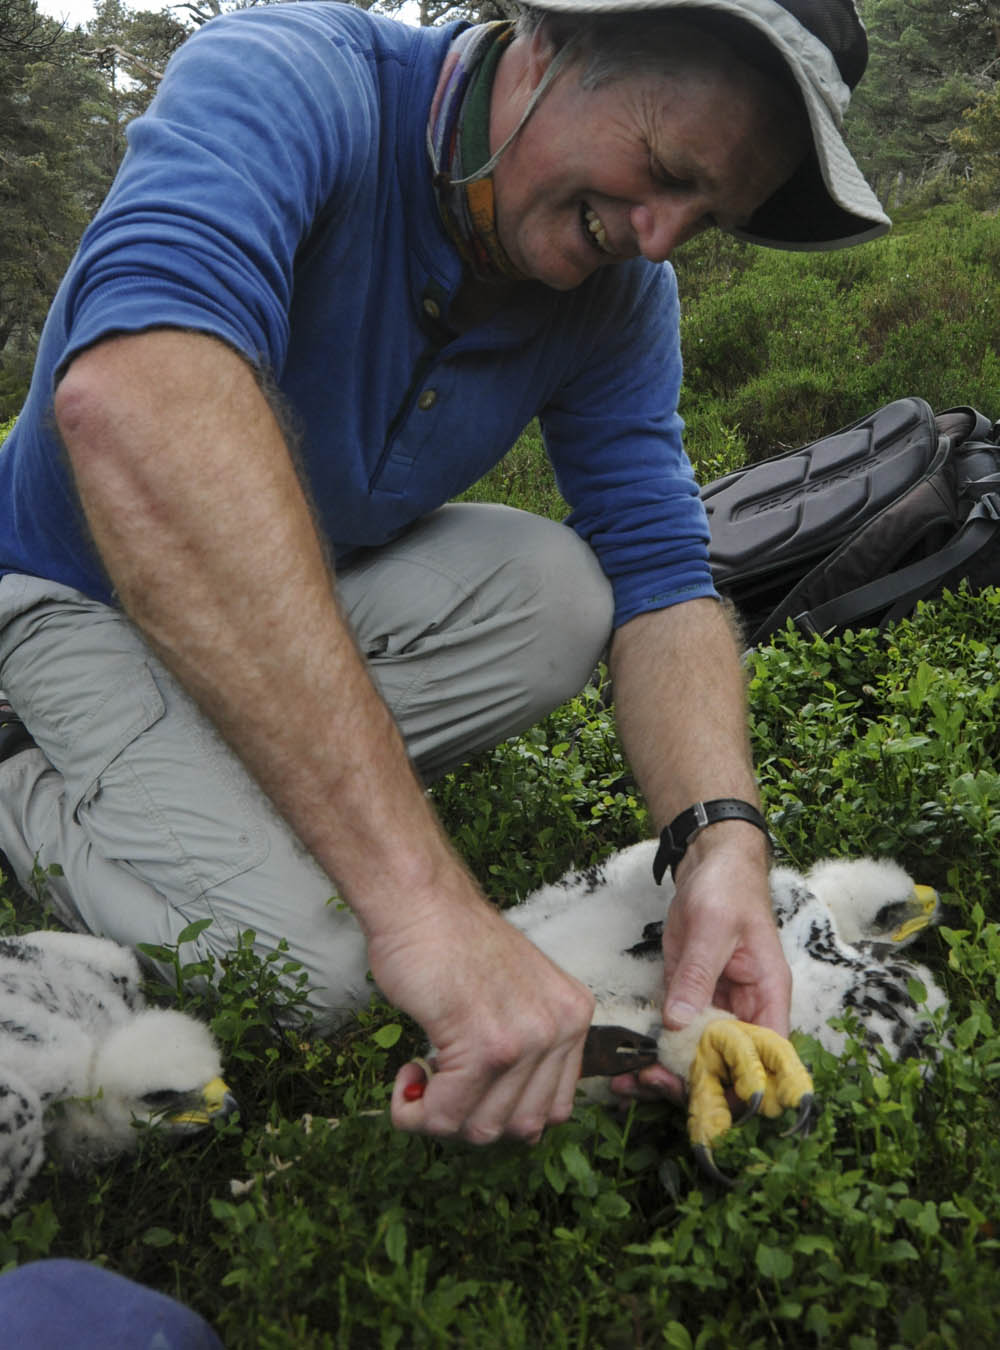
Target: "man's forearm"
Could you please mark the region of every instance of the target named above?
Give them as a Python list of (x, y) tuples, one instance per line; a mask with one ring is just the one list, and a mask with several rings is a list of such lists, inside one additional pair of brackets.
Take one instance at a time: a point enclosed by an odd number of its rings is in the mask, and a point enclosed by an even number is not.
[(658, 829), (697, 800), (730, 796), (757, 803), (757, 790), (748, 743), (744, 682), (737, 643), (726, 613), (718, 602), (704, 598), (636, 617), (616, 633), (611, 650), (611, 668), (617, 720), (627, 754)]
[(248, 365), (212, 338), (167, 330), (104, 342), (76, 359), (56, 392), (56, 412), (92, 533), (124, 607), (163, 659), (221, 730), (368, 927), (381, 921), (380, 898), (462, 888), (461, 871), (409, 766), (405, 748), (337, 609), (332, 578), (281, 431)]

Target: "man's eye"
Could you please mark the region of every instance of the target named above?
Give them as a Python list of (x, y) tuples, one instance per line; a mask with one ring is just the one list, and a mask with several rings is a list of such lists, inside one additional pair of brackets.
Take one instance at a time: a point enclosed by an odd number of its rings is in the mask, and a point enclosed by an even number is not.
[(651, 160), (650, 169), (652, 177), (657, 184), (667, 189), (683, 189), (691, 186), (689, 181), (671, 172), (656, 160)]

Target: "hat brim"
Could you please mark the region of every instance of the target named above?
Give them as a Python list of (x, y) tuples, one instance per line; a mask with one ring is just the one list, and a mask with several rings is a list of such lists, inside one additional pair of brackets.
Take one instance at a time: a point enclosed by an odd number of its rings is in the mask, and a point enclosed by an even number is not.
[(844, 142), (840, 128), (851, 91), (841, 78), (829, 49), (776, 0), (528, 0), (535, 9), (587, 15), (625, 13), (658, 9), (673, 12), (695, 10), (703, 22), (714, 11), (752, 26), (766, 37), (788, 68), (801, 95), (809, 120), (813, 149), (793, 175), (757, 211), (745, 227), (732, 232), (739, 239), (771, 247), (801, 251), (833, 250), (877, 238), (887, 232), (892, 225)]

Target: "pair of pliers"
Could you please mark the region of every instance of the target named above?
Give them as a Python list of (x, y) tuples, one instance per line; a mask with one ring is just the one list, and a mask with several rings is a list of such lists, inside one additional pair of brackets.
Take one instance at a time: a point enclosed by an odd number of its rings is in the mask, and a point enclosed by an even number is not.
[(654, 1038), (621, 1026), (611, 1025), (592, 1025), (586, 1036), (581, 1067), (581, 1078), (600, 1076), (613, 1077), (621, 1073), (633, 1072), (658, 1062), (657, 1043)]
[[(621, 1073), (633, 1072), (657, 1062), (657, 1041), (652, 1037), (616, 1025), (594, 1025), (589, 1029), (585, 1041), (580, 1074), (581, 1078), (602, 1076), (613, 1077)], [(409, 1083), (403, 1091), (404, 1100), (414, 1101), (422, 1097), (434, 1071), (434, 1061), (417, 1057), (412, 1061), (424, 1071), (426, 1080)]]

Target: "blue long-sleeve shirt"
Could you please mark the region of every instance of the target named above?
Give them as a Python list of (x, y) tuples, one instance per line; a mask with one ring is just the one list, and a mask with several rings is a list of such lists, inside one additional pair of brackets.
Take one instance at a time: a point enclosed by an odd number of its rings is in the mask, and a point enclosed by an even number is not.
[(76, 354), (108, 336), (167, 326), (214, 334), (270, 373), (293, 411), (312, 502), (338, 562), (361, 546), (378, 545), (471, 484), (500, 459), (532, 417), (538, 415), (560, 490), (572, 508), (569, 522), (594, 548), (615, 590), (617, 624), (641, 612), (713, 592), (707, 560), (707, 524), (683, 445), (677, 403), (681, 377), (676, 284), (671, 268), (639, 260), (599, 270), (578, 289), (562, 294), (530, 282), (491, 320), (455, 336), (439, 322), (461, 282), (461, 263), (439, 220), (425, 148), (426, 120), (437, 76), (455, 28), (413, 29), (346, 5), (298, 3), (238, 12), (205, 25), (175, 55), (150, 110), (128, 128), (129, 150), (109, 195), (84, 236), (47, 319), (28, 401), (0, 458), (0, 568), (46, 576), (113, 603), (109, 580), (88, 535), (50, 410), (55, 380)]

